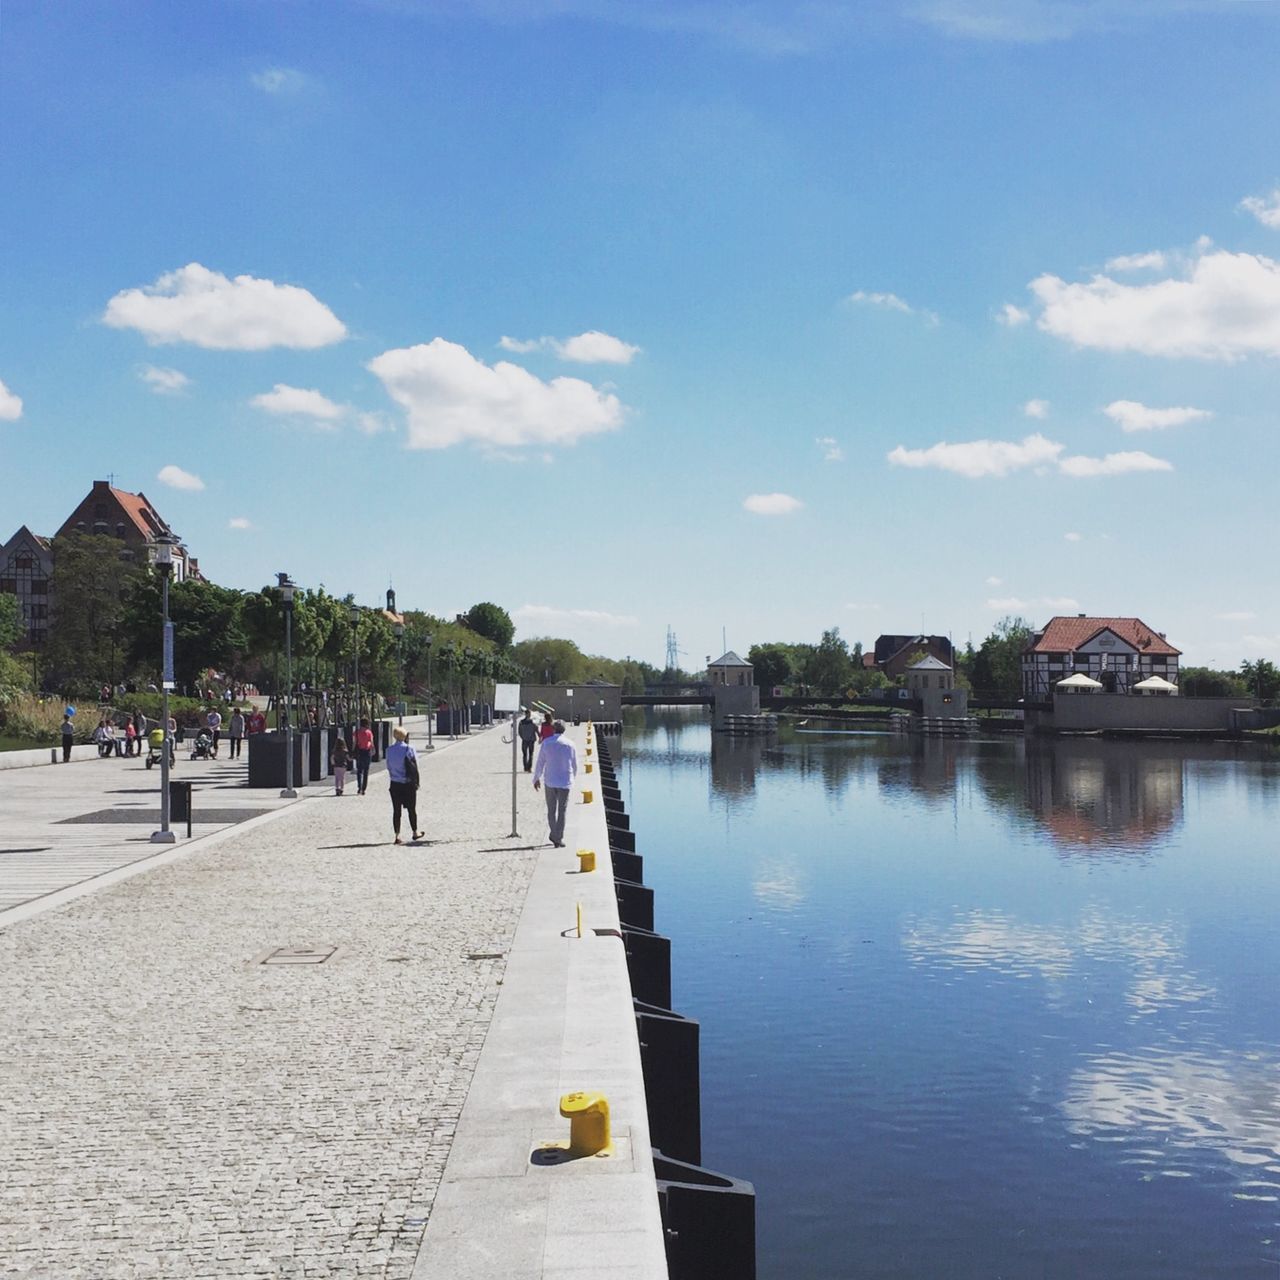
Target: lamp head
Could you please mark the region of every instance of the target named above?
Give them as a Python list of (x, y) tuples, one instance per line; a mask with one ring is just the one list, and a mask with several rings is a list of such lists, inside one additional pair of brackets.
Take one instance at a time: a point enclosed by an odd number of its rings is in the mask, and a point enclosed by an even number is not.
[(349, 620), (353, 626), (358, 625), (361, 614), (361, 609), (359, 605), (353, 602), (349, 606)]
[(279, 572), (277, 576), (282, 605), (287, 609), (292, 607), (296, 590), (296, 585), (285, 572)]

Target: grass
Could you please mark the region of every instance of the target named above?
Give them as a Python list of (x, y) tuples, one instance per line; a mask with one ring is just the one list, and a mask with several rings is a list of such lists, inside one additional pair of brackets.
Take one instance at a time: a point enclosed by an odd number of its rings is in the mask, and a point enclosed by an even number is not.
[(34, 740), (10, 736), (0, 735), (0, 751), (7, 751), (28, 750), (40, 748), (48, 749), (60, 744), (60, 739), (57, 744), (51, 739), (38, 739)]

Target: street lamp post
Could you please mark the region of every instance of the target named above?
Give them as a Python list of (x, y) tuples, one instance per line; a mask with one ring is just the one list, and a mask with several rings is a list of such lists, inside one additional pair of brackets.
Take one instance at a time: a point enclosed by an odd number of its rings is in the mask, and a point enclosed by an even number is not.
[(427, 714), (428, 739), (427, 750), (434, 750), (432, 729), (434, 710), (433, 704), (436, 700), (431, 675), (431, 654), (434, 636), (428, 632), (424, 637), (427, 659), (428, 709)]
[(160, 830), (153, 832), (149, 841), (159, 844), (175, 843), (176, 837), (170, 828), (171, 803), (170, 798), (170, 760), (173, 744), (169, 729), (169, 694), (174, 685), (172, 624), (169, 619), (169, 582), (173, 567), (172, 550), (178, 539), (167, 533), (156, 538), (155, 564), (162, 578), (162, 724), (164, 739), (161, 754), (161, 792), (160, 803), (161, 821)]
[(292, 700), (293, 692), (291, 642), (292, 617), (296, 585), (289, 578), (287, 573), (282, 572), (277, 575), (282, 607), (285, 615), (286, 643), (286, 690), (285, 731), (286, 777), (285, 787), (280, 793), (281, 798), (297, 798), (297, 792), (294, 787), (293, 768), (293, 709)]
[(399, 681), (398, 718), (398, 724), (403, 726), (403, 712), (405, 696), (403, 641), (405, 627), (403, 621), (398, 621), (393, 624), (393, 629), (397, 639), (398, 651)]
[(354, 723), (353, 728), (358, 730), (360, 717), (361, 701), (359, 670), (359, 654), (358, 629), (361, 613), (360, 606), (352, 602), (349, 607), (349, 617), (352, 628), (353, 656), (354, 662), (355, 704)]

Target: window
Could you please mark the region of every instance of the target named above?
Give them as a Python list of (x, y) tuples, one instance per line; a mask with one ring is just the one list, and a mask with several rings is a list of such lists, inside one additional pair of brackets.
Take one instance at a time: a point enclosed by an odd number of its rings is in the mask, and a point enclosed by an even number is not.
[(29, 554), (18, 554), (15, 560), (15, 567), (19, 570), (30, 570), (34, 568), (34, 562), (33, 557)]
[(42, 602), (37, 603), (33, 602), (28, 606), (29, 616), (32, 621), (46, 619), (48, 615), (48, 605)]
[(43, 578), (34, 578), (30, 580), (29, 589), (30, 595), (39, 595), (43, 596), (48, 594), (48, 580)]
[(0, 579), (0, 593), (17, 594), (17, 585), (16, 578), (12, 577), (4, 577)]

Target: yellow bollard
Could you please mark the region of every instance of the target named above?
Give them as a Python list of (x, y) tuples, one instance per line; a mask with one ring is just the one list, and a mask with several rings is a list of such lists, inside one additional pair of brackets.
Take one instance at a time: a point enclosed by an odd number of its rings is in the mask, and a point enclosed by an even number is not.
[(587, 850), (581, 849), (577, 851), (577, 856), (580, 862), (580, 872), (585, 873), (596, 871), (596, 853), (592, 850)]
[(613, 1153), (608, 1101), (602, 1093), (580, 1091), (563, 1095), (560, 1100), (560, 1115), (570, 1119), (569, 1155), (579, 1157)]
[(593, 764), (590, 762), (586, 762), (584, 767), (585, 769), (585, 773), (590, 774), (593, 772)]
[(593, 754), (592, 748), (589, 745), (585, 750), (585, 755), (589, 757)]
[(583, 804), (589, 804), (593, 802), (593, 790), (584, 790), (582, 793)]

